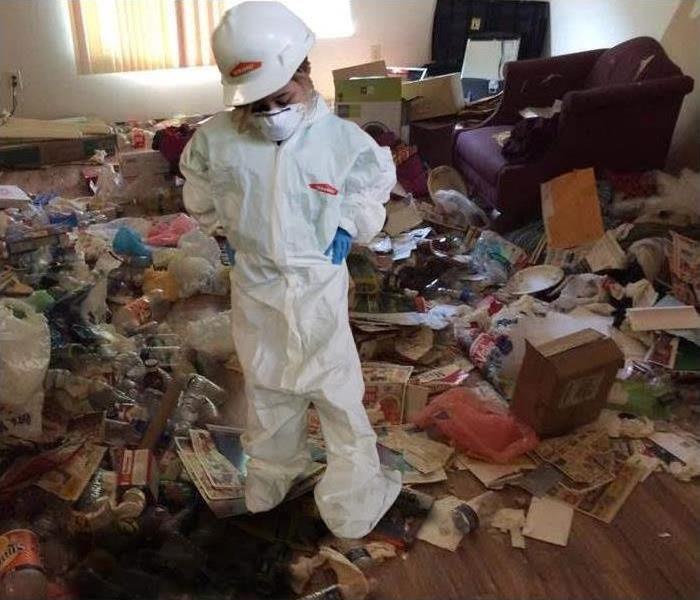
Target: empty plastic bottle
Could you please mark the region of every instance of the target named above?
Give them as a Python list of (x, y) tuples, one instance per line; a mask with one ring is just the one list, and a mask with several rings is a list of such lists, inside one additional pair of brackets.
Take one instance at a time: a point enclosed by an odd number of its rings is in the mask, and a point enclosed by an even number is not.
[(186, 435), (189, 429), (195, 426), (200, 419), (210, 422), (215, 421), (218, 417), (217, 402), (221, 402), (227, 397), (224, 390), (206, 378), (197, 374), (192, 374), (188, 379), (180, 398), (171, 422), (173, 430), (176, 435)]

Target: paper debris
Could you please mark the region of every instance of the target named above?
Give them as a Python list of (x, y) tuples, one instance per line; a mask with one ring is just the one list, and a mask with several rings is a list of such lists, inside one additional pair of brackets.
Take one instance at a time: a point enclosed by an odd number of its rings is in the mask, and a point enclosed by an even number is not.
[(503, 508), (497, 511), (494, 515), (491, 522), (491, 527), (510, 534), (511, 543), (511, 547), (525, 549), (525, 541), (522, 530), (526, 522), (525, 511), (521, 509)]
[(622, 418), (618, 412), (607, 409), (603, 409), (598, 419), (597, 424), (600, 429), (605, 431), (610, 438), (617, 438), (621, 437), (637, 439), (645, 438), (651, 435), (654, 431), (654, 425), (653, 421), (646, 417)]
[(417, 538), (437, 546), (454, 552), (459, 545), (464, 534), (455, 527), (452, 516), (453, 510), (464, 503), (463, 500), (454, 496), (447, 496), (434, 502), (430, 512), (417, 534)]
[(644, 470), (644, 475), (641, 477), (640, 482), (645, 481), (649, 475), (660, 467), (662, 463), (660, 459), (653, 456), (649, 456), (645, 454), (635, 453), (629, 459), (629, 463)]
[(371, 558), (376, 561), (383, 561), (384, 559), (391, 558), (396, 556), (396, 547), (388, 542), (377, 541), (373, 541), (366, 544), (365, 547)]
[(429, 352), (433, 346), (434, 342), (434, 333), (429, 327), (420, 327), (415, 331), (408, 335), (397, 339), (395, 345), (395, 351), (402, 357), (411, 362), (416, 362)]
[(435, 472), (443, 468), (455, 450), (444, 444), (433, 441), (422, 435), (415, 433), (411, 434), (400, 428), (395, 428), (387, 431), (386, 435), (380, 437), (379, 442), (383, 446), (402, 453), (406, 462), (422, 473), (426, 474)]
[(495, 464), (475, 459), (463, 454), (459, 454), (454, 460), (453, 465), (459, 470), (469, 470), (485, 487), (491, 487), (495, 485), (497, 489), (504, 486), (498, 484), (498, 480), (506, 476), (515, 474), (526, 469), (534, 469), (536, 465), (532, 460), (526, 457), (521, 457), (508, 464)]
[(626, 265), (626, 256), (619, 244), (613, 231), (607, 231), (593, 246), (586, 256), (586, 260), (590, 267), (592, 272), (597, 272), (610, 269), (624, 269)]
[(692, 439), (688, 436), (683, 436), (673, 432), (656, 432), (648, 438), (672, 454), (685, 463), (690, 463), (700, 459), (700, 443)]
[(565, 504), (546, 497), (540, 498), (534, 497), (531, 502), (523, 531), (525, 536), (561, 546), (567, 545), (573, 517), (573, 508)]
[(564, 474), (553, 466), (547, 463), (542, 463), (535, 468), (513, 478), (507, 478), (499, 480), (512, 485), (522, 488), (534, 496), (544, 496), (564, 478)]

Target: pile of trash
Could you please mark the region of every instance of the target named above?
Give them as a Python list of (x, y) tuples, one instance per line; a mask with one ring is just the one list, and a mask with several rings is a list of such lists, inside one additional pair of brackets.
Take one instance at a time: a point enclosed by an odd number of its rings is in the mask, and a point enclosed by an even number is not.
[[(100, 182), (88, 197), (30, 196), (15, 186), (0, 186), (0, 542), (0, 598), (141, 598), (252, 594), (279, 597), (310, 594), (316, 571), (331, 569), (338, 582), (308, 597), (362, 600), (373, 590), (366, 568), (406, 552), (418, 539), (452, 551), (477, 529), (508, 533), (513, 548), (525, 549), (528, 538), (566, 546), (574, 514), (611, 523), (636, 485), (660, 469), (686, 482), (700, 474), (698, 415), (700, 393), (700, 175), (692, 173), (609, 174), (596, 181), (592, 170), (572, 172), (543, 185), (543, 220), (503, 236), (488, 228), (495, 214), (470, 198), (468, 186), (448, 166), (433, 170), (424, 182), (415, 173), (392, 193), (382, 235), (349, 255), (351, 323), (363, 367), (366, 411), (377, 432), (381, 463), (403, 472), (404, 489), (393, 507), (368, 538), (351, 542), (330, 537), (315, 511), (310, 491), (325, 467), (323, 442), (313, 407), (309, 414), (309, 442), (314, 463), (280, 509), (261, 515), (247, 515), (243, 495), (247, 462), (239, 441), (244, 421), (242, 379), (231, 335), (228, 256), (224, 239), (207, 235), (184, 213), (142, 210), (124, 190), (123, 172), (103, 163)], [(468, 471), (485, 489), (476, 498), (464, 498), (420, 486), (446, 481)], [(392, 147), (398, 164), (408, 154)], [(123, 133), (139, 140), (138, 127)], [(429, 191), (415, 199), (409, 189)]]

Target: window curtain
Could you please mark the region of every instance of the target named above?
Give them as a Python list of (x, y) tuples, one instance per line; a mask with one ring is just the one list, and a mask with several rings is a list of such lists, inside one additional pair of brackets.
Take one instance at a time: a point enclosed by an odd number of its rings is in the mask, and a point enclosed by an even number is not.
[(210, 47), (210, 38), (214, 28), (225, 11), (233, 4), (236, 0), (68, 0), (72, 27), (77, 70), (79, 74), (109, 73), (210, 65), (214, 63)]

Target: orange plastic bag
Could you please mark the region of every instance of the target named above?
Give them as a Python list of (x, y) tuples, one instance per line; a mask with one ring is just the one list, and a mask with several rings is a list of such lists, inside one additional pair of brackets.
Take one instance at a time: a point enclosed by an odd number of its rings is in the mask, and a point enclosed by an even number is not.
[(467, 388), (454, 388), (438, 396), (419, 413), (414, 417), (413, 422), (423, 429), (433, 428), (452, 441), (457, 448), (474, 457), (497, 463), (506, 463), (518, 456), (535, 448), (539, 441), (534, 431), (528, 426), (520, 422), (506, 409), (484, 399), (474, 390)]

